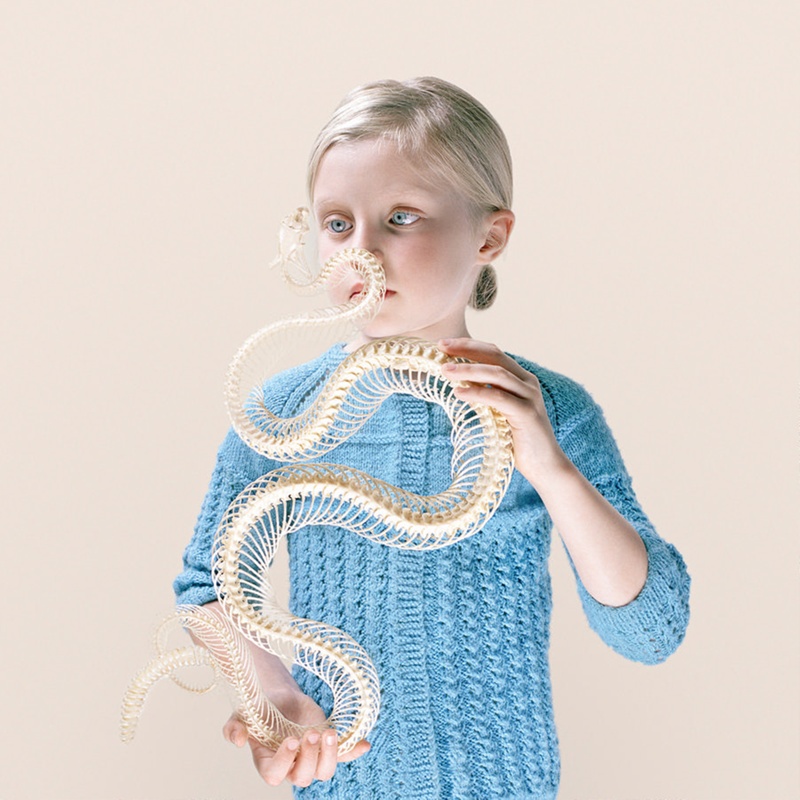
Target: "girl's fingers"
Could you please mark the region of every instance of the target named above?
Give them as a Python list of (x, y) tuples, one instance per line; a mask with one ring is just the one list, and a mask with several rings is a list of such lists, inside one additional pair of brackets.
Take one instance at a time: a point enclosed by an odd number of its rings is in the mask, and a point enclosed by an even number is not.
[[(315, 780), (326, 781), (333, 777), (338, 762), (352, 761), (365, 753), (372, 747), (366, 740), (359, 741), (352, 750), (340, 757), (338, 753), (338, 740), (334, 730), (321, 731), (312, 730), (306, 732), (301, 740), (291, 737), (284, 740), (276, 752), (253, 739), (249, 739), (253, 761), (259, 774), (268, 785), (276, 786), (286, 779), (300, 787), (306, 787)], [(248, 741), (246, 728), (241, 720), (233, 713), (223, 728), (226, 738), (238, 745), (240, 734)]]
[(501, 388), (494, 386), (471, 385), (467, 387), (454, 389), (456, 396), (470, 403), (479, 403), (492, 408), (504, 415), (511, 425), (513, 432), (520, 416), (526, 409), (526, 401), (519, 397)]
[(246, 726), (234, 712), (226, 722), (223, 728), (223, 735), (228, 741), (241, 748), (247, 742), (249, 735)]
[(499, 348), (493, 344), (464, 337), (465, 338), (445, 339), (439, 340), (438, 345), (440, 349), (449, 354), (455, 355), (457, 353), (465, 356), (469, 353), (483, 353), (490, 357), (493, 361), (497, 360), (508, 359), (508, 356)]
[(294, 761), (294, 765), (289, 771), (287, 776), (293, 785), (304, 787), (309, 786), (315, 778), (319, 757), (322, 737), (319, 730), (310, 730), (303, 735), (298, 754)]
[(296, 738), (290, 737), (283, 741), (277, 751), (273, 751), (262, 745), (251, 740), (253, 760), (258, 772), (268, 785), (277, 786), (286, 778), (293, 766), (298, 753), (300, 743)]
[(479, 341), (467, 338), (439, 340), (438, 344), (439, 348), (448, 355), (467, 358), (475, 362), (500, 366), (504, 368), (513, 375), (522, 380), (526, 380), (531, 377), (535, 377), (494, 344)]
[(345, 754), (337, 757), (339, 762), (346, 762), (351, 761), (363, 755), (371, 749), (370, 743), (366, 740), (361, 740), (356, 744), (354, 748)]
[(369, 750), (371, 745), (363, 739), (349, 752), (341, 757), (337, 755), (338, 740), (334, 731), (310, 731), (305, 734), (301, 740), (285, 740), (275, 754), (265, 748), (260, 761), (254, 748), (254, 759), (259, 772), (268, 784), (277, 785), (284, 779), (299, 787), (309, 786), (314, 780), (326, 781), (333, 777), (338, 761), (344, 762), (354, 760)]
[(330, 730), (322, 732), (322, 738), (319, 757), (315, 776), (317, 780), (326, 781), (333, 777), (337, 764), (337, 736), (334, 730)]
[(484, 353), (491, 357), (495, 360), (503, 358), (507, 358), (506, 354), (495, 345), (465, 337), (463, 338), (445, 339), (439, 340), (438, 345), (440, 349), (449, 354), (454, 355), (462, 355), (468, 357), (468, 353)]
[[(487, 386), (500, 388), (520, 398), (529, 399), (533, 394), (535, 384), (531, 381), (525, 380), (501, 366), (483, 363), (449, 363), (442, 366), (444, 374), (453, 381), (463, 381), (479, 386)], [(530, 372), (525, 374), (530, 376)]]

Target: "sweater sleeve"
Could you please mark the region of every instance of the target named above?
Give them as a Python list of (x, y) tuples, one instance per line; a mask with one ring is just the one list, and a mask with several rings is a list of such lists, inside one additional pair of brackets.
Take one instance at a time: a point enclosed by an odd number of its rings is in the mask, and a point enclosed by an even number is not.
[(683, 639), (688, 625), (690, 580), (683, 558), (675, 547), (661, 538), (640, 505), (618, 448), (600, 407), (580, 385), (562, 377), (560, 382), (568, 384), (560, 402), (556, 391), (557, 423), (556, 435), (564, 452), (587, 479), (638, 532), (647, 550), (648, 572), (645, 584), (635, 599), (621, 607), (606, 606), (594, 599), (585, 588), (568, 553), (569, 561), (576, 578), (579, 595), (590, 626), (609, 646), (626, 658), (646, 664), (660, 663), (676, 650)]
[(276, 464), (250, 449), (231, 428), (218, 451), (209, 487), (202, 504), (192, 537), (183, 554), (183, 570), (172, 583), (177, 603), (202, 605), (216, 599), (211, 572), (211, 552), (215, 533), (222, 518), (229, 505), (246, 486), (273, 468)]

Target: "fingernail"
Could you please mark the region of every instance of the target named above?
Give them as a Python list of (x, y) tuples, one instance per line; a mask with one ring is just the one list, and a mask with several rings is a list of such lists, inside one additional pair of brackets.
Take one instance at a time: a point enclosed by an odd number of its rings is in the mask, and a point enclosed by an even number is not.
[(325, 739), (325, 743), (330, 746), (331, 745), (333, 745), (336, 741), (336, 736), (333, 734), (328, 734)]
[(449, 339), (440, 339), (439, 341), (439, 345), (443, 346), (447, 346), (451, 344), (453, 340)]
[(449, 371), (455, 369), (456, 365), (455, 363), (449, 362), (442, 365), (442, 369)]
[(317, 743), (320, 739), (320, 735), (315, 732), (313, 732), (308, 735), (307, 740), (312, 745)]
[(299, 746), (298, 740), (292, 738), (287, 740), (286, 744), (288, 749), (291, 751), (297, 750)]

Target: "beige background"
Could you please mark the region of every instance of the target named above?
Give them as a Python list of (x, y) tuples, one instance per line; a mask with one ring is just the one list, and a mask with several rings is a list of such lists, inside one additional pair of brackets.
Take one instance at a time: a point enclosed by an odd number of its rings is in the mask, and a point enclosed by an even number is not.
[(682, 550), (693, 578), (692, 619), (684, 646), (664, 665), (653, 668), (626, 662), (604, 646), (585, 625), (560, 543), (554, 546), (553, 677), (563, 762), (562, 797), (570, 800), (785, 799), (798, 797), (797, 379), (798, 375), (798, 9), (794, 2), (562, 2), (494, 3), (44, 2), (0, 2), (0, 260), (2, 264), (4, 553), (2, 798), (286, 798), (290, 791), (260, 785), (246, 755), (222, 741), (219, 729), (228, 711), (224, 697), (191, 698), (166, 683), (156, 688), (132, 746), (117, 741), (118, 705), (131, 675), (148, 659), (152, 627), (173, 603), (170, 586), (201, 502), (226, 421), (220, 393), (226, 365), (245, 336), (295, 305), (265, 266), (273, 257), (279, 220), (303, 199), (305, 161), (314, 137), (344, 92), (367, 79), (433, 74), (455, 81), (487, 104), (508, 134), (515, 160), (517, 231), (502, 265), (498, 306), (473, 323), (473, 332), (583, 382), (605, 409), (645, 507), (663, 535)]

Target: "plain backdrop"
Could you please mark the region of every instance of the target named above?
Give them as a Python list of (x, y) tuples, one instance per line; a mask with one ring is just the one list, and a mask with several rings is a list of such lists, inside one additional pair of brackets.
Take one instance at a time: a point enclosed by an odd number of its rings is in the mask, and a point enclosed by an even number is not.
[(515, 162), (517, 228), (500, 270), (497, 306), (470, 321), (472, 333), (575, 378), (602, 404), (650, 519), (684, 555), (693, 580), (691, 621), (684, 645), (663, 665), (647, 668), (616, 656), (586, 626), (560, 541), (554, 541), (553, 686), (566, 800), (787, 800), (798, 797), (798, 627), (797, 532), (799, 166), (798, 9), (796, 2), (680, 2), (344, 2), (0, 1), (0, 203), (3, 543), (2, 799), (288, 798), (290, 789), (263, 786), (244, 753), (224, 742), (219, 730), (229, 710), (223, 694), (194, 698), (163, 682), (151, 694), (135, 742), (125, 747), (118, 739), (119, 705), (130, 678), (150, 657), (151, 632), (173, 604), (171, 589), (225, 430), (222, 383), (229, 359), (250, 332), (300, 306), (266, 266), (275, 253), (279, 220), (304, 200), (305, 164), (313, 139), (347, 90), (368, 80), (434, 74), (459, 84), (487, 105), (507, 133)]

